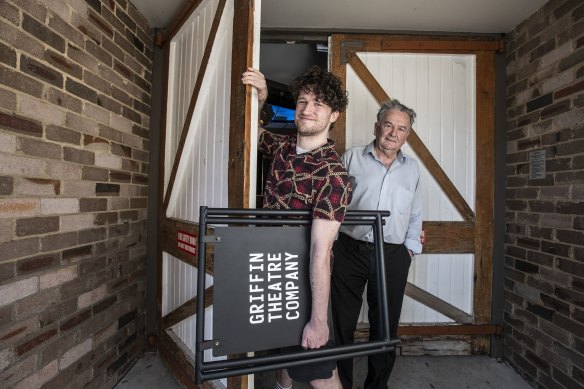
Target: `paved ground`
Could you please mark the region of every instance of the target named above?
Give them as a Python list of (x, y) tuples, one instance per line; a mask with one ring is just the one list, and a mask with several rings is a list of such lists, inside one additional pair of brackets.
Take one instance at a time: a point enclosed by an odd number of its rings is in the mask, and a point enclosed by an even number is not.
[[(411, 389), (501, 389), (531, 389), (532, 387), (526, 382), (506, 363), (484, 356), (444, 356), (440, 357), (422, 356), (400, 356), (397, 360), (388, 388)], [(115, 388), (120, 389), (177, 389), (181, 387), (172, 376), (156, 353), (145, 353)], [(274, 372), (256, 374), (255, 389), (273, 389)], [(355, 374), (356, 388), (361, 388), (365, 377), (366, 358), (360, 358), (356, 360)], [(296, 389), (309, 388), (305, 385), (294, 385)]]

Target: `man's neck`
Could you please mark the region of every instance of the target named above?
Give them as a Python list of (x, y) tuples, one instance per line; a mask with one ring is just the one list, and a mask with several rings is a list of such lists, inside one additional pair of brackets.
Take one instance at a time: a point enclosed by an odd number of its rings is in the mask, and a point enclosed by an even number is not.
[(328, 139), (327, 137), (328, 131), (314, 136), (305, 136), (297, 135), (297, 145), (301, 148), (305, 150), (312, 151), (328, 143)]
[(396, 152), (387, 150), (385, 151), (381, 150), (377, 147), (374, 147), (374, 151), (377, 158), (383, 163), (386, 168), (389, 168), (393, 162), (397, 157), (399, 150)]

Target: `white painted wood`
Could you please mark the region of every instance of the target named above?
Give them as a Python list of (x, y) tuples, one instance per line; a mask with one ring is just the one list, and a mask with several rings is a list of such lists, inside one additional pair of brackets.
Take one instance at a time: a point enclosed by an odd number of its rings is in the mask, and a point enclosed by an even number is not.
[[(200, 204), (212, 207), (227, 207), (227, 172), (230, 98), (231, 46), (233, 19), (233, 0), (227, 1), (211, 53), (191, 122), (188, 126), (188, 133), (178, 168), (174, 186), (171, 191), (167, 216), (179, 219), (197, 222)], [(197, 17), (191, 16), (179, 34), (173, 40), (176, 54), (173, 62), (176, 66), (169, 91), (175, 91), (178, 96), (168, 108), (174, 115), (175, 120), (167, 125), (167, 153), (165, 169), (165, 181), (167, 185), (181, 132), (190, 101), (216, 7), (216, 2), (209, 1), (203, 3)], [(204, 41), (199, 37), (201, 33), (205, 35)]]
[[(204, 205), (210, 207), (227, 207), (228, 187), (229, 119), (230, 114), (232, 45), (233, 32), (234, 0), (227, 0), (204, 75), (200, 75), (202, 62), (219, 0), (203, 0), (170, 43), (170, 49), (164, 170), (164, 188), (166, 193), (183, 129), (187, 132), (174, 183), (170, 191), (170, 197), (166, 217), (195, 222), (199, 221), (199, 206)], [(166, 315), (197, 295), (197, 269), (163, 251), (162, 276), (162, 316)], [(170, 330), (182, 347), (186, 348), (193, 356), (196, 349), (196, 314), (173, 326)], [(255, 0), (253, 66), (259, 67), (260, 0)], [(255, 206), (255, 179), (257, 146), (253, 141), (251, 149), (251, 180), (250, 191), (251, 207)], [(196, 82), (202, 83), (191, 121), (184, 126)], [(205, 339), (212, 338), (213, 308), (205, 309)], [(257, 137), (257, 92), (253, 92), (256, 96), (252, 101), (252, 138)], [(213, 358), (210, 350), (205, 352), (205, 361), (211, 361), (225, 358)], [(206, 275), (206, 287), (213, 285), (213, 277)], [(227, 380), (220, 380), (213, 383), (227, 388)], [(254, 388), (252, 378), (250, 387)]]
[[(475, 56), (469, 55), (366, 53), (357, 53), (360, 58), (390, 97), (397, 99), (417, 112), (414, 129), (473, 210), (475, 201), (475, 138), (476, 134), (475, 101)], [(415, 257), (411, 267), (408, 281), (472, 315), (473, 268), (474, 254), (448, 254), (424, 254)], [(347, 68), (347, 88), (349, 92), (349, 105), (347, 111), (347, 148), (370, 143), (374, 138), (373, 131), (379, 105), (349, 65)], [(424, 209), (424, 220), (439, 221), (462, 221), (462, 218), (424, 166), (421, 164), (421, 180)], [(406, 323), (446, 323), (452, 320), (406, 297), (402, 309), (401, 322)], [(417, 157), (407, 143), (403, 148), (404, 152)], [(366, 306), (360, 314), (360, 321), (367, 322)]]

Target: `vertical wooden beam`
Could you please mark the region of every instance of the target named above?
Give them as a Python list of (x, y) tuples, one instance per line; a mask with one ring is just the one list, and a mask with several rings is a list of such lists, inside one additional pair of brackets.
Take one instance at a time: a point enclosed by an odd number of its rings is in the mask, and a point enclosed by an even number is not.
[[(341, 79), (344, 91), (347, 89), (346, 80), (346, 66), (341, 63), (340, 55), (341, 51), (340, 46), (345, 36), (343, 35), (333, 34), (331, 40), (331, 47), (329, 51), (330, 55), (331, 67), (330, 71)], [(346, 113), (342, 112), (339, 116), (332, 129), (329, 134), (329, 138), (334, 140), (336, 149), (339, 154), (342, 154), (346, 149)]]
[(252, 87), (243, 85), (241, 81), (242, 72), (252, 65), (254, 23), (253, 18), (254, 0), (235, 1), (232, 49), (230, 117), (229, 142), (228, 189), (228, 207), (233, 208), (248, 208), (250, 201), (249, 197), (250, 181), (249, 171), (250, 167), (250, 143), (256, 139), (251, 140), (251, 99)]
[[(251, 138), (251, 126), (252, 108), (251, 103), (252, 87), (243, 85), (241, 81), (242, 73), (253, 64), (254, 29), (254, 16), (255, 4), (254, 0), (234, 1), (231, 79), (231, 86), (229, 144), (228, 187), (228, 207), (233, 208), (248, 208), (250, 204), (250, 175), (251, 157), (250, 152), (251, 142), (257, 142)], [(227, 385), (229, 389), (248, 389), (248, 376), (239, 376), (227, 378)]]
[[(494, 195), (494, 112), (495, 92), (494, 51), (479, 51), (476, 55), (476, 85), (477, 122), (476, 151), (476, 205), (475, 213), (476, 221), (475, 226), (474, 301), (474, 308), (475, 324), (488, 324), (491, 320), (492, 289), (493, 251)], [(473, 340), (473, 353), (485, 353), (489, 351), (489, 339), (486, 335)]]

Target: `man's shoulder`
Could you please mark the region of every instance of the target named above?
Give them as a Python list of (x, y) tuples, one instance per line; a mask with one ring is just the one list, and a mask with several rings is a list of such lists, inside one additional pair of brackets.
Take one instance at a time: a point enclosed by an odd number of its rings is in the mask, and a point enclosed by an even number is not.
[(410, 155), (401, 151), (404, 163), (415, 169), (419, 170), (419, 162), (417, 159)]
[(344, 155), (348, 155), (346, 156), (352, 155), (359, 154), (357, 155), (362, 155), (365, 151), (369, 145), (362, 145), (360, 146), (355, 146), (350, 148), (345, 151)]

